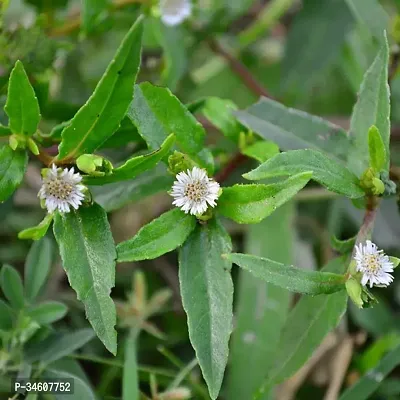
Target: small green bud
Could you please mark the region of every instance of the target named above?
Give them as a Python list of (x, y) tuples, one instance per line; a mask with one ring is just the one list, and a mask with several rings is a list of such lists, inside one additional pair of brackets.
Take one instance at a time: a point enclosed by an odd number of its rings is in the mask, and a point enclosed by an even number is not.
[(368, 168), (363, 174), (360, 179), (360, 183), (361, 187), (365, 189), (367, 191), (372, 191), (370, 190), (374, 187), (373, 183), (373, 179), (377, 177), (377, 175), (373, 168)]
[(391, 263), (392, 261), (393, 267), (394, 268), (396, 268), (400, 263), (400, 259), (396, 257), (390, 256), (389, 257)]
[(11, 135), (9, 138), (9, 145), (12, 149), (13, 150), (15, 151), (19, 146), (19, 142), (18, 138), (14, 135)]
[(385, 190), (385, 186), (383, 182), (378, 178), (373, 178), (372, 183), (373, 183), (372, 192), (375, 195), (379, 195), (383, 194)]
[(184, 171), (194, 169), (192, 168), (198, 165), (192, 160), (187, 155), (177, 151), (173, 151), (175, 152), (173, 154), (169, 156), (168, 160), (169, 170), (173, 175), (176, 175), (181, 172)]
[(34, 155), (38, 155), (39, 153), (39, 149), (37, 145), (33, 139), (29, 137), (27, 141), (28, 147)]
[(103, 157), (91, 154), (82, 154), (76, 161), (77, 166), (81, 171), (91, 175), (98, 176), (102, 176), (110, 174), (113, 168), (113, 167), (110, 161), (103, 158)]
[(351, 299), (359, 308), (363, 308), (363, 304), (364, 302), (362, 298), (362, 287), (360, 283), (355, 278), (351, 277), (346, 281), (345, 286), (348, 294)]
[(209, 220), (213, 217), (213, 209), (210, 207), (208, 207), (206, 211), (202, 214), (198, 215), (196, 215), (196, 218), (200, 221), (205, 222)]

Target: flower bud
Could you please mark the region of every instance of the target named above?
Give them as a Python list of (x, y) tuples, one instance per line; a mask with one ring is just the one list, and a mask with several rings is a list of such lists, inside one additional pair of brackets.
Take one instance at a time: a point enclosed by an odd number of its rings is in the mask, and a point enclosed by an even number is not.
[(32, 138), (28, 138), (27, 143), (28, 147), (34, 155), (38, 155), (39, 153), (39, 149), (37, 145), (33, 139)]
[(379, 195), (383, 194), (385, 190), (385, 186), (383, 182), (378, 178), (373, 178), (372, 181), (373, 186), (371, 190), (374, 195)]
[(192, 160), (187, 155), (177, 151), (176, 152), (175, 150), (173, 154), (169, 156), (168, 160), (169, 170), (173, 175), (176, 175), (181, 172), (193, 169), (196, 165), (196, 163)]
[(81, 171), (90, 175), (97, 176), (102, 176), (110, 174), (113, 168), (113, 167), (110, 161), (100, 156), (95, 155), (91, 154), (82, 154), (76, 161), (77, 166)]
[(18, 139), (15, 135), (11, 135), (9, 138), (9, 145), (14, 151), (18, 148), (20, 144)]
[(355, 278), (351, 277), (346, 281), (345, 285), (347, 292), (349, 296), (357, 307), (362, 308), (363, 308), (362, 289), (360, 282), (358, 282)]

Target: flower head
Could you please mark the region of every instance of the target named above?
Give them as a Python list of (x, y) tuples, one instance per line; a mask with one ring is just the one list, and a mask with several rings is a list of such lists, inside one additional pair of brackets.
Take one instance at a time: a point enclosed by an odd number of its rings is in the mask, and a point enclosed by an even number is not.
[(377, 246), (369, 240), (367, 240), (365, 245), (359, 244), (356, 248), (356, 253), (354, 257), (356, 264), (356, 270), (362, 273), (361, 285), (365, 286), (369, 282), (370, 288), (374, 285), (379, 285), (388, 286), (393, 281), (393, 277), (389, 272), (393, 272), (394, 266), (387, 255), (384, 254), (382, 250), (378, 250)]
[(173, 185), (171, 194), (174, 199), (173, 204), (182, 209), (185, 213), (189, 213), (194, 215), (198, 215), (203, 213), (207, 210), (208, 206), (215, 207), (219, 195), (220, 185), (216, 182), (209, 178), (204, 170), (197, 167), (195, 167), (191, 170), (187, 170), (187, 172), (181, 172), (176, 175), (176, 180)]
[(53, 163), (52, 167), (47, 170), (42, 182), (42, 186), (38, 194), (41, 199), (45, 200), (46, 207), (49, 213), (53, 212), (57, 209), (61, 212), (67, 213), (70, 212), (70, 206), (76, 209), (81, 205), (84, 198), (83, 190), (86, 189), (84, 185), (80, 184), (82, 177), (79, 173), (74, 173), (74, 168), (66, 169), (57, 168)]
[(172, 26), (177, 25), (183, 22), (187, 18), (191, 15), (192, 7), (190, 0), (160, 0), (161, 18), (164, 24)]

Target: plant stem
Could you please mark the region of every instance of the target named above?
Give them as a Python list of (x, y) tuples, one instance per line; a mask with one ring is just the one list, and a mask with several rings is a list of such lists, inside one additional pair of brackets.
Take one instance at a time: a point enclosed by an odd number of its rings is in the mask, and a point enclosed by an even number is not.
[(241, 153), (236, 153), (219, 172), (215, 175), (214, 179), (218, 182), (221, 183), (225, 181), (233, 172), (239, 165), (245, 162), (248, 158), (244, 155)]
[(361, 243), (370, 238), (372, 233), (373, 228), (376, 217), (378, 204), (379, 204), (379, 199), (374, 196), (368, 196), (367, 201), (366, 208), (363, 220), (363, 222), (357, 235), (355, 246)]
[(255, 94), (259, 96), (271, 97), (267, 91), (253, 76), (246, 66), (235, 57), (223, 48), (217, 40), (218, 39), (210, 38), (207, 42), (211, 50), (225, 59), (228, 63), (233, 72), (235, 72), (241, 79), (246, 86)]

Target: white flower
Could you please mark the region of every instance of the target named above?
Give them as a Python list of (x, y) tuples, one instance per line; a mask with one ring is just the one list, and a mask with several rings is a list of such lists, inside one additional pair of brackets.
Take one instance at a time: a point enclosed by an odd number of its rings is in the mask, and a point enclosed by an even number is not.
[(181, 172), (176, 175), (176, 180), (173, 185), (171, 194), (175, 199), (173, 202), (174, 205), (182, 209), (186, 214), (190, 212), (190, 214), (197, 215), (203, 214), (207, 210), (208, 206), (215, 207), (219, 195), (220, 185), (208, 177), (206, 172), (198, 167), (194, 167), (191, 171)]
[(388, 256), (384, 254), (382, 250), (378, 250), (377, 246), (369, 240), (367, 240), (365, 245), (359, 244), (356, 248), (356, 253), (354, 257), (357, 265), (356, 266), (357, 271), (362, 273), (362, 278), (361, 282), (364, 287), (369, 282), (370, 287), (377, 285), (388, 286), (394, 279), (390, 272), (393, 272), (394, 267)]
[(191, 15), (192, 9), (191, 0), (160, 0), (161, 19), (164, 24), (172, 26), (177, 25), (183, 22), (187, 18)]
[(57, 168), (53, 163), (52, 168), (48, 169), (42, 183), (42, 186), (38, 194), (41, 199), (45, 200), (46, 207), (49, 213), (53, 212), (57, 209), (61, 212), (70, 213), (70, 205), (77, 210), (81, 204), (84, 197), (83, 190), (86, 189), (84, 185), (80, 184), (82, 177), (79, 173), (74, 173), (74, 168), (66, 169)]

